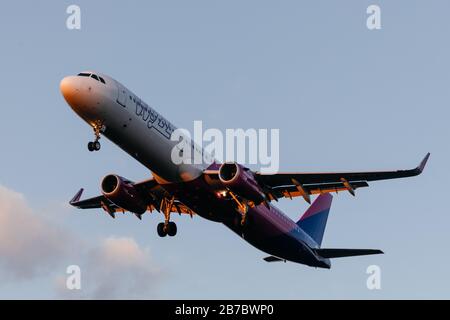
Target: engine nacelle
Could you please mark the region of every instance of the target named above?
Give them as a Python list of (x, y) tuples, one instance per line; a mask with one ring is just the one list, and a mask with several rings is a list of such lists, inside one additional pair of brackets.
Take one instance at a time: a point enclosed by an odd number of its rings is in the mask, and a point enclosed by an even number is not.
[(265, 195), (262, 191), (259, 185), (254, 178), (250, 170), (236, 163), (225, 163), (220, 166), (219, 172), (219, 178), (223, 185), (227, 187), (232, 191), (238, 195), (242, 197), (255, 203), (256, 205), (260, 203), (265, 200)]
[(111, 174), (104, 177), (101, 183), (101, 191), (105, 197), (116, 205), (124, 209), (133, 213), (142, 214), (146, 212), (147, 208), (147, 204), (143, 197), (140, 193), (134, 186), (132, 182), (120, 176)]

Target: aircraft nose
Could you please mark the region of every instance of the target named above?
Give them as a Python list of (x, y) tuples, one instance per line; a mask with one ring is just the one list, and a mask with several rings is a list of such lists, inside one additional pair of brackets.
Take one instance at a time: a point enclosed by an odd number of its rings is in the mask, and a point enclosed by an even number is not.
[(77, 102), (75, 100), (80, 91), (79, 81), (78, 81), (77, 77), (73, 76), (70, 76), (63, 78), (60, 84), (60, 90), (66, 101), (72, 106)]

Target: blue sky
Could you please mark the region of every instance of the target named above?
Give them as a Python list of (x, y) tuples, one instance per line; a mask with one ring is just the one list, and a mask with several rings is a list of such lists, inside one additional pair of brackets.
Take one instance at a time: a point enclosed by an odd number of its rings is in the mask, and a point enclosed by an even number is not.
[[(0, 298), (61, 298), (78, 296), (57, 287), (68, 264), (80, 264), (86, 279), (81, 297), (194, 298), (330, 298), (449, 298), (448, 253), (450, 215), (446, 214), (449, 153), (447, 145), (450, 90), (448, 1), (353, 1), (340, 2), (332, 1), (122, 1), (77, 1), (82, 13), (81, 31), (70, 31), (66, 27), (68, 1), (16, 1), (3, 4), (0, 14), (0, 30), (2, 36), (0, 141), (2, 148), (0, 183), (4, 188), (2, 199), (15, 205), (2, 208), (13, 217), (15, 206), (22, 208), (23, 216), (35, 220), (41, 231), (33, 239), (19, 220), (12, 238), (0, 237)], [(335, 197), (323, 244), (327, 247), (381, 248), (386, 255), (335, 260), (331, 270), (317, 270), (294, 264), (268, 264), (260, 260), (266, 255), (253, 248), (222, 226), (199, 218), (175, 217), (179, 231), (177, 237), (160, 239), (156, 233), (156, 226), (163, 218), (157, 214), (145, 216), (142, 222), (130, 215), (113, 220), (101, 211), (77, 211), (68, 207), (67, 202), (80, 187), (85, 187), (87, 196), (98, 194), (100, 178), (109, 173), (117, 173), (133, 180), (148, 178), (149, 172), (113, 144), (104, 140), (101, 153), (88, 153), (86, 143), (92, 139), (91, 129), (74, 114), (64, 101), (59, 91), (59, 82), (63, 77), (89, 68), (108, 74), (119, 80), (177, 126), (191, 128), (194, 120), (202, 120), (206, 128), (280, 128), (281, 171), (312, 171), (414, 168), (427, 152), (433, 153), (425, 173), (418, 178), (372, 183), (370, 188), (358, 190), (356, 199), (345, 193)], [(366, 7), (374, 2), (382, 8), (382, 30), (370, 32), (366, 27)], [(371, 291), (366, 288), (366, 267), (373, 264), (379, 265), (382, 272), (382, 290)], [(104, 255), (112, 247), (119, 256), (126, 247), (133, 253), (131, 266), (119, 265)], [(294, 219), (307, 208), (299, 198), (278, 204)], [(39, 250), (39, 235), (49, 235), (45, 239), (52, 250), (43, 252), (49, 261), (33, 260), (28, 250)], [(17, 272), (24, 260), (36, 263), (39, 270)], [(100, 265), (111, 271), (110, 278), (102, 276), (92, 265)], [(136, 289), (126, 284), (127, 279), (146, 284)], [(23, 243), (27, 246), (17, 245), (18, 252), (7, 250), (11, 244)]]

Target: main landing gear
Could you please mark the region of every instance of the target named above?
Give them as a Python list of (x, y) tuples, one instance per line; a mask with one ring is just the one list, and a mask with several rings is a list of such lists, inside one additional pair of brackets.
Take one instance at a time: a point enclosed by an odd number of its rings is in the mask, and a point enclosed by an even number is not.
[(249, 208), (249, 204), (245, 201), (240, 201), (236, 195), (233, 192), (229, 191), (229, 193), (234, 201), (235, 201), (238, 211), (241, 213), (241, 219), (240, 224), (243, 228), (247, 223), (247, 219)]
[(95, 151), (99, 151), (101, 149), (101, 145), (99, 141), (99, 140), (101, 137), (101, 133), (104, 129), (104, 127), (100, 121), (97, 121), (93, 126), (95, 136), (95, 140), (93, 142), (89, 142), (88, 145), (88, 150), (91, 152)]
[(101, 149), (101, 145), (99, 141), (95, 141), (93, 142), (89, 142), (88, 145), (88, 150), (91, 152), (95, 151), (99, 151)]
[(159, 236), (162, 237), (164, 237), (168, 235), (172, 237), (176, 235), (177, 231), (177, 227), (175, 223), (173, 222), (168, 222), (167, 226), (165, 226), (165, 223), (159, 223), (157, 227), (157, 231)]
[(176, 235), (177, 233), (177, 227), (175, 223), (170, 221), (170, 216), (172, 207), (174, 202), (174, 198), (169, 199), (165, 198), (161, 201), (161, 209), (160, 209), (164, 214), (165, 218), (165, 222), (163, 223), (159, 223), (157, 227), (157, 232), (160, 237), (164, 237), (168, 235), (172, 237)]

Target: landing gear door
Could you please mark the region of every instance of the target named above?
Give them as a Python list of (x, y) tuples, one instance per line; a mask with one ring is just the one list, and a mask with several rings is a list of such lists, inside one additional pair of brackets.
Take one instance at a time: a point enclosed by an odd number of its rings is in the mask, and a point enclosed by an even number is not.
[(127, 95), (127, 91), (124, 86), (120, 85), (122, 84), (117, 83), (118, 89), (118, 94), (117, 101), (121, 106), (126, 107)]

